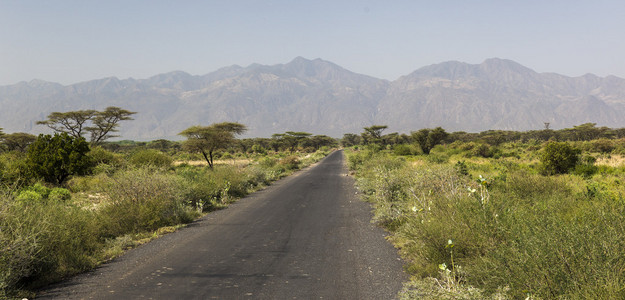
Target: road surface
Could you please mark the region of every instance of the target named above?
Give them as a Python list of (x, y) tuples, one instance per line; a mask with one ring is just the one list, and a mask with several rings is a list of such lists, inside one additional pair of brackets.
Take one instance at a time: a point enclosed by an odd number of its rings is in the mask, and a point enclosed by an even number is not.
[(226, 209), (212, 213), (183, 229), (135, 249), (93, 271), (52, 286), (38, 293), (37, 299), (324, 299), (393, 299), (407, 279), (396, 251), (384, 238), (385, 232), (370, 223), (371, 216), (369, 204), (360, 201), (353, 186), (353, 178), (346, 175), (342, 151), (336, 151), (316, 165), (284, 179), (265, 189), (240, 200)]

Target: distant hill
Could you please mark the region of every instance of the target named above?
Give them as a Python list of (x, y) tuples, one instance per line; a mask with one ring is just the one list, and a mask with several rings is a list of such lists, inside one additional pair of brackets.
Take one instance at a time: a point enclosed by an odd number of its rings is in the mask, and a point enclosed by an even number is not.
[(230, 66), (199, 77), (182, 72), (172, 72), (141, 80), (109, 78), (89, 81), (66, 86), (38, 80), (0, 87), (0, 126), (7, 132), (48, 133), (46, 126), (34, 125), (36, 121), (45, 119), (50, 112), (84, 109), (103, 109), (108, 106), (117, 106), (136, 112), (135, 120), (121, 123), (121, 134), (124, 139), (144, 140), (162, 138), (178, 138), (177, 133), (192, 125), (207, 125), (215, 122), (232, 121), (245, 124), (250, 128), (246, 136), (265, 137), (286, 131), (302, 131), (339, 137), (346, 133), (361, 133), (363, 127), (378, 124), (389, 125), (389, 131), (409, 132), (420, 128), (441, 126), (449, 131), (477, 132), (491, 129), (524, 130), (543, 128), (543, 122), (550, 122), (551, 128), (556, 129), (592, 122), (601, 126), (625, 127), (625, 79), (612, 76), (602, 78), (590, 74), (579, 77), (569, 77), (552, 73), (538, 73), (510, 60), (489, 59), (477, 65), (451, 61), (421, 68), (392, 82), (352, 72), (330, 62), (319, 59), (310, 60), (299, 57), (288, 63), (269, 66), (254, 64), (247, 67)]

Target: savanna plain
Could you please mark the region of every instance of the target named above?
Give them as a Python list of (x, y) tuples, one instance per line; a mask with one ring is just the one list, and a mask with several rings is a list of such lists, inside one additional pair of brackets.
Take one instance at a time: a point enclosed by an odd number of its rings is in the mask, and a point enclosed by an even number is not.
[[(38, 288), (93, 268), (161, 235), (172, 232), (206, 213), (227, 207), (229, 203), (319, 160), (338, 147), (346, 149), (348, 165), (364, 200), (372, 204), (374, 222), (389, 232), (389, 238), (405, 260), (405, 271), (412, 276), (397, 297), (404, 299), (625, 299), (625, 221), (625, 201), (622, 185), (625, 178), (625, 129), (612, 129), (588, 123), (562, 130), (459, 132), (447, 133), (441, 128), (423, 129), (407, 134), (383, 134), (386, 126), (366, 127), (361, 134), (346, 134), (341, 140), (299, 132), (288, 132), (264, 139), (229, 139), (211, 152), (193, 151), (192, 131), (185, 142), (160, 140), (148, 142), (121, 141), (92, 144), (65, 134), (43, 135), (32, 139), (23, 148), (12, 145), (4, 134), (0, 162), (0, 298), (34, 297)], [(58, 155), (41, 161), (44, 150), (54, 146)], [(59, 168), (68, 172), (44, 172)]]

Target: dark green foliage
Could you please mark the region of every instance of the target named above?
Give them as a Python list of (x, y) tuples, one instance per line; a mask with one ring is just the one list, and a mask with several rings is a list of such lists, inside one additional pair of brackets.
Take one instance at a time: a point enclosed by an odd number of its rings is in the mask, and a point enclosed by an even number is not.
[(77, 138), (70, 136), (66, 133), (51, 135), (40, 135), (35, 142), (28, 147), (27, 156), (27, 164), (29, 172), (36, 178), (41, 178), (47, 182), (57, 185), (62, 185), (71, 175), (83, 175), (89, 173), (92, 167), (92, 163), (90, 158), (87, 154), (89, 151), (89, 144), (82, 138)]
[(412, 155), (413, 152), (410, 146), (408, 145), (403, 144), (399, 144), (394, 147), (393, 151), (395, 155), (403, 156), (407, 156)]
[(0, 151), (3, 147), (7, 151), (14, 151), (25, 152), (28, 146), (29, 145), (36, 140), (36, 136), (26, 133), (14, 133), (10, 134), (7, 134), (3, 136), (0, 136)]
[(383, 141), (382, 138), (382, 131), (383, 131), (389, 127), (385, 125), (372, 125), (374, 126), (364, 128), (364, 132), (361, 135), (363, 143), (363, 144), (367, 144), (371, 145), (372, 144), (381, 145)]
[(476, 156), (485, 158), (489, 158), (494, 156), (496, 148), (492, 147), (487, 144), (480, 144), (475, 147), (472, 151), (473, 156)]
[(438, 127), (434, 129), (422, 129), (418, 131), (411, 133), (413, 139), (420, 147), (423, 153), (427, 155), (434, 147), (442, 142), (448, 135), (448, 134), (442, 127)]
[(468, 175), (469, 174), (467, 165), (465, 161), (458, 161), (455, 166), (457, 171), (459, 175), (464, 176)]
[(543, 173), (547, 175), (562, 174), (568, 173), (571, 170), (577, 165), (581, 151), (571, 146), (565, 142), (549, 142), (545, 147), (541, 156), (541, 161), (543, 169)]

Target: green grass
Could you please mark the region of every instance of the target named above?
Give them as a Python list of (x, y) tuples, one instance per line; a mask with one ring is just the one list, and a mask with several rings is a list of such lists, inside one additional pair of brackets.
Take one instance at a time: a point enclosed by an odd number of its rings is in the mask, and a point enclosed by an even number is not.
[[(356, 172), (358, 187), (374, 205), (374, 220), (392, 233), (390, 240), (396, 245), (407, 262), (406, 269), (413, 277), (399, 297), (406, 299), (549, 299), (625, 299), (625, 258), (622, 254), (625, 249), (625, 205), (621, 183), (624, 175), (616, 169), (611, 173), (599, 173), (587, 177), (575, 175), (542, 176), (534, 154), (523, 145), (504, 145), (499, 148), (524, 154), (519, 158), (513, 156), (485, 157), (468, 155), (475, 147), (456, 148), (440, 147), (431, 153), (436, 157), (420, 156), (399, 158), (385, 152), (375, 153), (364, 151), (348, 153), (349, 166)], [(448, 240), (453, 240), (453, 256), (448, 245)]]

